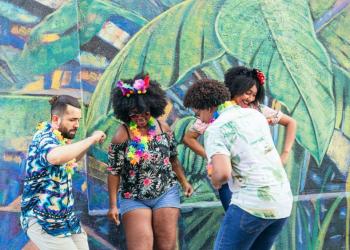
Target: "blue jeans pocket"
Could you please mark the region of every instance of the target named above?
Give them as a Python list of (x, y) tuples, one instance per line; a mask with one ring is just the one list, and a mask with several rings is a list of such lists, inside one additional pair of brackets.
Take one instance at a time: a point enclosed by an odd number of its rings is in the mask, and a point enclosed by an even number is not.
[(255, 233), (264, 230), (264, 229), (267, 225), (269, 222), (269, 220), (260, 218), (252, 215), (246, 212), (243, 212), (243, 213), (240, 220), (240, 228), (247, 233)]

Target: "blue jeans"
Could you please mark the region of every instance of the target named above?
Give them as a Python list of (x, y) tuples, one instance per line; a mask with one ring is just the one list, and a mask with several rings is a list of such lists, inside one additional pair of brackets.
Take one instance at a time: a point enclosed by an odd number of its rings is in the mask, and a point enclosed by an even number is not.
[(221, 186), (222, 187), (218, 190), (219, 194), (219, 197), (223, 207), (226, 212), (229, 206), (231, 201), (232, 193), (230, 189), (229, 190), (229, 185), (226, 183)]
[(230, 205), (221, 224), (218, 234), (215, 241), (214, 248), (216, 250), (256, 250), (269, 250), (272, 246), (274, 242), (288, 218), (278, 219), (265, 219), (254, 216), (234, 205)]

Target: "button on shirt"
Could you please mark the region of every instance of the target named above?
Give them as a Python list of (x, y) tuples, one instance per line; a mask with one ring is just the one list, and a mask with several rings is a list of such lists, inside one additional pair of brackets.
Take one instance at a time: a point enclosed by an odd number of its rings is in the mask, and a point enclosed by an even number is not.
[(48, 234), (58, 237), (62, 237), (69, 236), (73, 234), (81, 232), (80, 222), (73, 211), (73, 207), (74, 201), (72, 191), (72, 180), (71, 175), (66, 172), (65, 165), (53, 165), (48, 162), (47, 155), (50, 150), (60, 145), (59, 141), (55, 135), (50, 124), (46, 124), (44, 129), (37, 131), (28, 150), (28, 157), (26, 163), (26, 169), (21, 207), (21, 222), (22, 228), (27, 231), (29, 219), (34, 218)]
[(222, 110), (220, 115), (208, 128), (205, 133), (205, 147), (206, 153), (209, 159), (216, 154), (221, 154), (229, 156), (231, 160), (232, 170), (232, 178), (233, 182), (230, 186), (232, 193), (231, 204), (235, 204), (252, 215), (262, 218), (271, 219), (276, 219), (288, 217), (291, 212), (293, 199), (288, 178), (281, 162), (280, 157), (274, 145), (266, 118), (259, 112), (253, 109), (244, 109), (235, 105)]

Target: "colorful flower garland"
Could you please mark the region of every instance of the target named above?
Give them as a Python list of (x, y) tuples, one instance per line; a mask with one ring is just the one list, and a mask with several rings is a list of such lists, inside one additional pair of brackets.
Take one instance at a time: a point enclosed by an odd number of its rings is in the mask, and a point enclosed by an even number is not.
[[(51, 128), (51, 130), (56, 137), (59, 142), (60, 145), (63, 145), (70, 144), (70, 140), (66, 138), (63, 137), (61, 133), (58, 129), (52, 128), (54, 127), (47, 122), (40, 122), (37, 126), (36, 130), (42, 130), (46, 129)], [(76, 168), (78, 164), (77, 164), (75, 159), (73, 159), (65, 164), (65, 167), (66, 171), (69, 175), (73, 175), (74, 173), (74, 168)]]
[(137, 125), (134, 121), (130, 121), (129, 128), (132, 134), (133, 138), (127, 149), (127, 157), (132, 165), (135, 165), (139, 163), (141, 159), (147, 159), (149, 158), (148, 149), (148, 142), (151, 141), (156, 134), (156, 131), (155, 118), (151, 117), (150, 118), (148, 122), (148, 129), (147, 136), (142, 136), (140, 132), (137, 127)]
[(235, 105), (236, 105), (236, 102), (234, 101), (227, 101), (223, 103), (218, 106), (216, 111), (214, 112), (213, 116), (210, 121), (210, 123), (214, 122), (219, 116), (222, 111), (228, 107)]
[[(215, 111), (211, 120), (210, 123), (214, 122), (219, 116), (222, 111), (227, 108), (238, 104), (235, 101), (231, 100), (232, 101), (227, 101), (217, 107), (217, 110)], [(213, 172), (213, 167), (211, 163), (208, 163), (206, 168), (207, 170), (207, 174), (210, 178)]]

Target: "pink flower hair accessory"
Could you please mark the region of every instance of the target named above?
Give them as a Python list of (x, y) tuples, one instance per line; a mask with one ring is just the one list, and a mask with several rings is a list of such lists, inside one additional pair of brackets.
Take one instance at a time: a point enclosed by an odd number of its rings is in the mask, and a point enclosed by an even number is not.
[(148, 88), (149, 88), (149, 84), (150, 80), (149, 75), (147, 75), (143, 78), (145, 79), (138, 79), (134, 81), (133, 85), (131, 85), (120, 80), (116, 83), (116, 86), (121, 89), (123, 96), (127, 96), (128, 97), (133, 94), (144, 94), (146, 93)]

